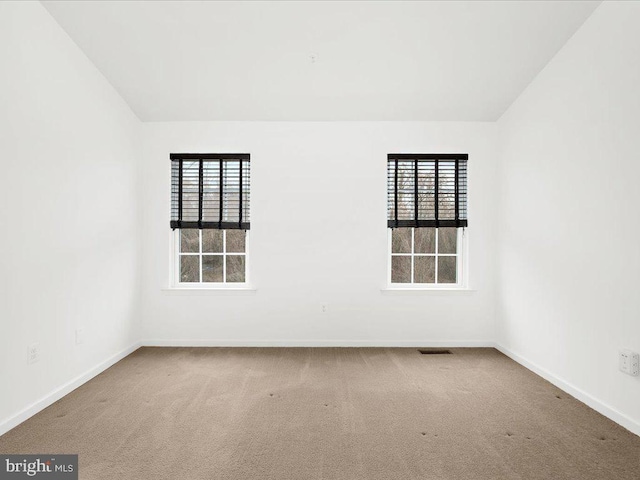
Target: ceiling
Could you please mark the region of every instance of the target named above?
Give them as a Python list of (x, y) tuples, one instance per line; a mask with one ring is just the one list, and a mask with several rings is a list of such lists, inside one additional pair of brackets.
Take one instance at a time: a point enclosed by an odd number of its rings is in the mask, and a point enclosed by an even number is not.
[(590, 15), (600, 2), (566, 1), (513, 2), (295, 1), (216, 2), (144, 1), (110, 2), (46, 1), (45, 7), (117, 90), (142, 121), (237, 120), (383, 120), (496, 121), (538, 73)]

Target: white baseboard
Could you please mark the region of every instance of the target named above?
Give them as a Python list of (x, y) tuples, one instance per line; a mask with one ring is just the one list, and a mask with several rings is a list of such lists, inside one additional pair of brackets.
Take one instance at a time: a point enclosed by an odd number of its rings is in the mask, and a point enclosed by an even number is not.
[(4, 420), (0, 421), (0, 435), (4, 434), (26, 420), (52, 404), (104, 371), (136, 350), (141, 347), (140, 342), (135, 342), (134, 344), (110, 357), (89, 370), (54, 390), (45, 396), (14, 415)]
[(536, 364), (498, 344), (495, 344), (495, 348), (510, 358), (548, 381), (593, 409), (630, 431), (636, 435), (640, 436), (640, 424), (634, 420), (610, 406), (568, 382)]
[(479, 341), (475, 340), (465, 341), (422, 341), (412, 340), (400, 341), (378, 340), (243, 340), (211, 339), (207, 340), (197, 339), (148, 339), (141, 342), (141, 346), (166, 347), (453, 347), (494, 347), (495, 343), (491, 341)]

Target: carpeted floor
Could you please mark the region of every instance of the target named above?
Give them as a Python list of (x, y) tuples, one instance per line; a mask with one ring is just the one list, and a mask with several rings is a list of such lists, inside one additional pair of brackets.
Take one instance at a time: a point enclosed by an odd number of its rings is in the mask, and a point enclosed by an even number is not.
[(416, 349), (286, 348), (143, 348), (0, 438), (0, 453), (79, 453), (80, 479), (176, 479), (299, 480), (310, 479), (381, 480), (405, 479), (496, 479), (627, 480), (640, 478), (640, 439), (492, 349), (453, 349), (450, 355), (420, 355)]

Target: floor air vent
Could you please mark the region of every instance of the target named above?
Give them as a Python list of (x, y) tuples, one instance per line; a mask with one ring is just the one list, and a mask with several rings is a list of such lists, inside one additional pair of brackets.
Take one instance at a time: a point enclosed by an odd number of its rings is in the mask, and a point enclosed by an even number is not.
[(449, 354), (453, 353), (450, 350), (446, 349), (421, 349), (422, 350), (419, 350), (420, 354), (427, 355), (436, 355)]

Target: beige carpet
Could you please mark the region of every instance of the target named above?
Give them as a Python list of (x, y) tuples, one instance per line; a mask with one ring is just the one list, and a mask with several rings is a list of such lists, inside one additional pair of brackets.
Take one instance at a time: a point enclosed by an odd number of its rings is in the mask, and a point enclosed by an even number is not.
[(403, 479), (538, 479), (585, 480), (640, 479), (640, 439), (492, 349), (453, 349), (451, 355), (420, 355), (416, 349), (320, 349), (142, 348), (36, 416), (0, 438), (0, 453), (79, 453), (80, 479), (240, 479), (307, 479), (382, 480)]

